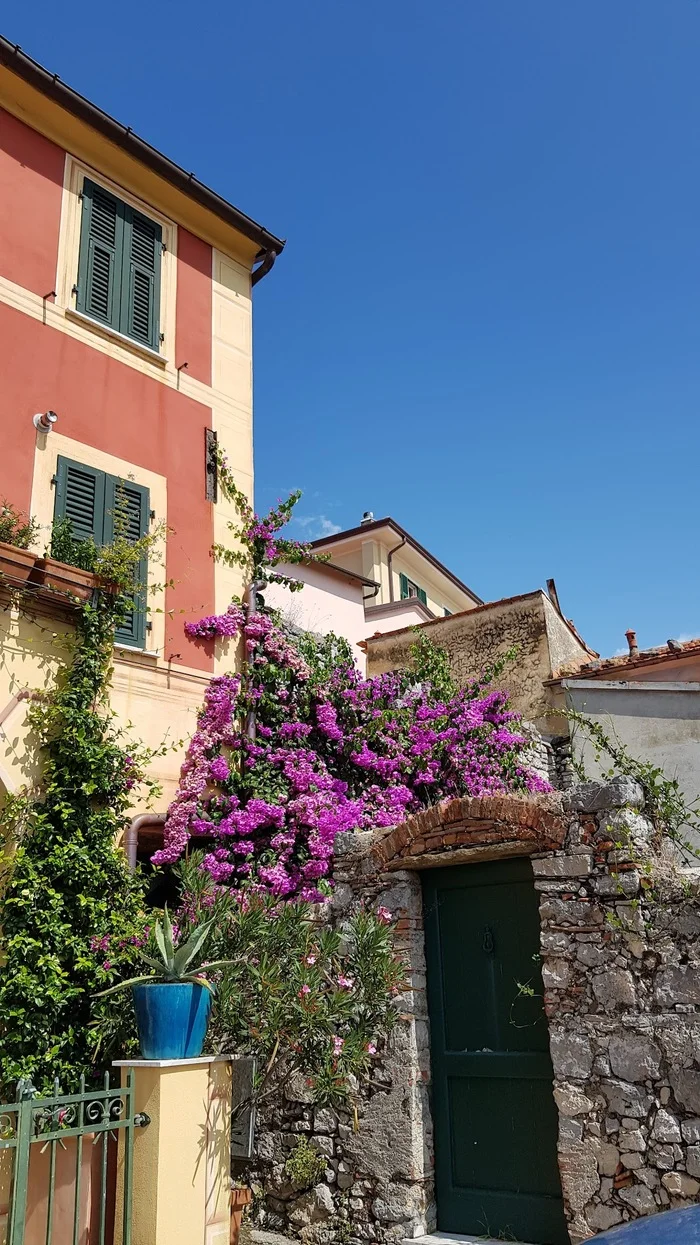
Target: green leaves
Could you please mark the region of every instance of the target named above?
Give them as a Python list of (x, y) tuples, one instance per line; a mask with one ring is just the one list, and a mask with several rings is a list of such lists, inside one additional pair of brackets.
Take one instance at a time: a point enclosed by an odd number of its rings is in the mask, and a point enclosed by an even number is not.
[(212, 1013), (208, 1041), (211, 1052), (230, 1051), (254, 1054), (261, 1070), (257, 1093), (264, 1096), (277, 1077), (299, 1073), (312, 1082), (315, 1100), (340, 1105), (347, 1099), (353, 1079), (367, 1076), (375, 1049), (395, 1023), (394, 997), (403, 983), (403, 966), (393, 950), (393, 926), (384, 924), (371, 912), (360, 911), (339, 930), (317, 925), (313, 906), (299, 902), (289, 903), (250, 893), (238, 894), (215, 884), (201, 867), (202, 852), (194, 853), (177, 867), (183, 887), (183, 906), (176, 919), (182, 923), (187, 912), (188, 930), (198, 931), (201, 915), (210, 927), (207, 944), (211, 957), (199, 971), (215, 978), (217, 1003)]
[(8, 1090), (21, 1075), (30, 1074), (38, 1088), (49, 1088), (57, 1076), (66, 1090), (76, 1084), (82, 1071), (89, 1079), (101, 1071), (118, 1052), (128, 1054), (135, 1037), (131, 1006), (126, 998), (92, 1001), (94, 995), (135, 971), (138, 947), (145, 937), (144, 885), (140, 875), (130, 873), (117, 840), (128, 818), (134, 782), (140, 782), (151, 755), (145, 748), (124, 741), (106, 704), (117, 610), (112, 595), (100, 592), (95, 603), (86, 604), (78, 614), (71, 662), (59, 674), (56, 687), (28, 708), (32, 736), (43, 763), (40, 792), (5, 802), (0, 818), (6, 837), (20, 840), (17, 852), (4, 863), (2, 935), (4, 962), (0, 969), (0, 1084)]

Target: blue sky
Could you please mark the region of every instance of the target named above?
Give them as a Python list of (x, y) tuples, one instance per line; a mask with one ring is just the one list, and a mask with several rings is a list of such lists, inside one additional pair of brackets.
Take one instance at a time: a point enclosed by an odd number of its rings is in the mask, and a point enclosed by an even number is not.
[(555, 576), (562, 604), (589, 642), (607, 655), (624, 646), (624, 630), (636, 626), (642, 646), (700, 633), (697, 494), (700, 459), (700, 191), (698, 82), (700, 5), (696, 0), (379, 0), (261, 0), (205, 4), (121, 2), (118, 19), (107, 6), (4, 0), (4, 34), (289, 242), (273, 272), (255, 291), (255, 433), (258, 506), (265, 507), (293, 486), (304, 488), (298, 533), (355, 525), (365, 508), (395, 517), (486, 600), (529, 591)]

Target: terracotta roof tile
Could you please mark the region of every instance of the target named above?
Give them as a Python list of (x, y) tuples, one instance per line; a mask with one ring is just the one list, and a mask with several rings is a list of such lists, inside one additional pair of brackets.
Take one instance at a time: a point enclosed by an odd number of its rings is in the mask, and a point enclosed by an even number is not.
[(557, 677), (580, 678), (600, 677), (613, 672), (617, 674), (627, 670), (675, 661), (685, 657), (700, 656), (700, 636), (684, 642), (673, 642), (675, 646), (670, 648), (668, 644), (638, 651), (634, 656), (629, 653), (590, 662), (578, 667), (575, 672), (568, 673), (563, 667), (559, 672)]

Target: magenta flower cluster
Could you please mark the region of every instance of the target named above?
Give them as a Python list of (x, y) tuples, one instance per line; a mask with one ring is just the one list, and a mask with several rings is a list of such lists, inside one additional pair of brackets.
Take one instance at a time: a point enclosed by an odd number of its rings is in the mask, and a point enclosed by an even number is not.
[(245, 621), (245, 615), (243, 610), (239, 605), (232, 603), (223, 615), (211, 615), (194, 622), (185, 623), (184, 628), (186, 635), (190, 638), (203, 638), (207, 639), (219, 637), (230, 638), (238, 635)]
[[(251, 887), (282, 898), (319, 899), (331, 871), (334, 844), (338, 833), (400, 823), (406, 816), (441, 799), (455, 796), (550, 790), (547, 784), (523, 764), (524, 741), (504, 692), (475, 686), (442, 700), (427, 679), (417, 683), (409, 670), (364, 679), (350, 661), (334, 665), (331, 674), (316, 674), (291, 637), (263, 613), (248, 618), (239, 610), (247, 657), (245, 676), (220, 676), (211, 681), (182, 770), (179, 790), (167, 814), (164, 848), (153, 857), (155, 864), (173, 863), (181, 857), (191, 840), (206, 847), (204, 866), (218, 884)], [(257, 730), (248, 729), (254, 713)]]

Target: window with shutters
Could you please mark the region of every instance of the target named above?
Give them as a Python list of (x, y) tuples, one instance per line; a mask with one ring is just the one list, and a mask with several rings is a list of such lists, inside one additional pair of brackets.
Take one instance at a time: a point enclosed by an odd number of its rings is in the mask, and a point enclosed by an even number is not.
[(156, 351), (160, 350), (160, 292), (163, 245), (161, 225), (85, 176), (83, 181), (76, 305), (77, 310), (140, 344)]
[(400, 581), (400, 596), (402, 600), (407, 599), (416, 598), (420, 600), (422, 604), (427, 606), (427, 597), (426, 592), (404, 574), (402, 572), (399, 577)]
[[(98, 545), (108, 544), (118, 532), (134, 542), (148, 532), (150, 515), (149, 489), (130, 480), (114, 476), (87, 465), (59, 456), (57, 462), (54, 519), (70, 518), (75, 538), (91, 539)], [(145, 647), (146, 621), (147, 562), (144, 558), (135, 569), (133, 592), (128, 613), (115, 636), (116, 644), (141, 649)]]

